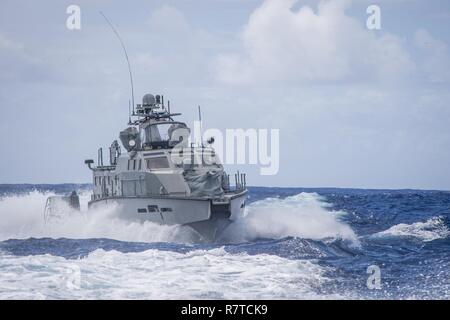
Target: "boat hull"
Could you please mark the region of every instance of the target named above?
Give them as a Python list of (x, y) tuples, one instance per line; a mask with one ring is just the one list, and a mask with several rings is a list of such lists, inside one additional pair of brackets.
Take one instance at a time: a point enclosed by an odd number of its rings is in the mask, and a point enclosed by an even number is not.
[(167, 197), (158, 196), (138, 197), (110, 197), (96, 200), (89, 202), (89, 209), (94, 210), (114, 206), (119, 218), (131, 221), (143, 223), (147, 221), (164, 225), (187, 225), (196, 231), (203, 240), (216, 240), (231, 222), (235, 218), (244, 213), (245, 205), (248, 191), (244, 190), (238, 193), (228, 194), (219, 201), (209, 198)]

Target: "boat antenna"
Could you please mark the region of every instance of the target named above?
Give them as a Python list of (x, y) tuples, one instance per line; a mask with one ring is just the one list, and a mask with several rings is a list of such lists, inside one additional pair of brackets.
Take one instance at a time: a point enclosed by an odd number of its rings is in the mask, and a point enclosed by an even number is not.
[(103, 12), (100, 11), (100, 13), (104, 18), (118, 39), (123, 49), (127, 63), (128, 67), (131, 85), (131, 98), (132, 102), (133, 116), (134, 114), (134, 108), (135, 104), (134, 97), (134, 89), (132, 73), (129, 58), (127, 53), (126, 48), (119, 34), (113, 25)]
[(129, 124), (131, 124), (131, 102), (129, 99)]
[(203, 146), (202, 137), (202, 123), (201, 108), (199, 104), (198, 106), (198, 114), (199, 118), (200, 130), (200, 145)]

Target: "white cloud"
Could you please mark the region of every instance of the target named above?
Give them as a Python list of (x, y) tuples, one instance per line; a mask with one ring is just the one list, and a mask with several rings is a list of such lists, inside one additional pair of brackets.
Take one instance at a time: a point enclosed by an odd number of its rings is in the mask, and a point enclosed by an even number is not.
[(442, 82), (450, 80), (450, 60), (449, 49), (446, 43), (435, 38), (426, 30), (420, 29), (415, 33), (414, 42), (423, 55), (423, 60), (420, 67), (426, 78), (432, 82)]
[(45, 72), (42, 67), (42, 62), (38, 59), (28, 54), (25, 45), (19, 42), (14, 41), (2, 34), (0, 34), (0, 81), (26, 81), (36, 77), (36, 75), (41, 75)]
[(160, 59), (148, 52), (145, 52), (141, 53), (137, 53), (135, 62), (139, 67), (144, 68), (150, 70), (154, 70), (160, 66), (163, 62)]
[(147, 82), (149, 74), (153, 75), (157, 75), (158, 85), (165, 87), (173, 85), (180, 85), (182, 86), (203, 83), (210, 83), (210, 76), (208, 70), (209, 66), (208, 62), (212, 56), (210, 52), (211, 48), (215, 46), (216, 40), (209, 32), (204, 29), (193, 27), (182, 11), (173, 6), (165, 5), (152, 11), (146, 27), (143, 33), (139, 34), (138, 41), (141, 42), (137, 54), (132, 57), (137, 80), (142, 79)]
[(298, 2), (295, 0), (267, 0), (252, 13), (241, 35), (243, 48), (243, 53), (221, 54), (217, 57), (216, 66), (217, 78), (220, 82), (234, 84), (246, 84), (262, 82), (276, 83), (278, 81), (289, 81), (328, 82), (376, 79), (393, 80), (407, 76), (416, 68), (404, 47), (401, 39), (391, 34), (378, 35), (364, 28), (365, 24), (347, 15), (346, 10), (351, 2), (346, 0), (324, 1), (320, 2), (316, 11), (306, 5), (295, 11), (291, 8)]
[[(205, 1), (190, 8), (183, 3), (160, 7), (156, 4), (146, 3), (127, 15), (122, 14), (128, 9), (127, 4), (116, 2), (107, 12), (126, 44), (133, 70), (136, 103), (145, 92), (161, 93), (171, 100), (173, 110), (184, 114), (181, 120), (190, 122), (197, 117), (197, 105), (201, 104), (206, 128), (280, 128), (280, 174), (272, 177), (259, 177), (259, 168), (237, 166), (229, 169), (246, 171), (251, 185), (400, 187), (449, 188), (450, 134), (448, 123), (450, 95), (446, 86), (435, 81), (445, 81), (448, 68), (448, 45), (430, 35), (438, 35), (442, 27), (424, 20), (404, 22), (400, 13), (411, 8), (379, 0), (385, 14), (381, 31), (372, 32), (365, 28), (365, 5), (372, 4), (367, 0), (354, 0), (351, 8), (346, 1), (323, 2), (318, 6), (303, 6), (316, 1), (308, 0), (291, 6), (295, 1), (267, 1), (255, 10), (251, 1), (246, 7), (240, 3), (212, 5)], [(0, 166), (10, 167), (9, 158), (19, 159), (11, 170), (2, 173), (2, 182), (32, 181), (36, 182), (89, 181), (90, 176), (82, 161), (93, 155), (99, 146), (108, 146), (126, 124), (130, 86), (127, 69), (119, 43), (90, 0), (82, 5), (88, 18), (79, 32), (66, 31), (60, 13), (51, 1), (44, 1), (43, 17), (54, 24), (32, 24), (30, 20), (43, 5), (29, 5), (31, 10), (8, 9), (10, 21), (0, 20), (0, 49), (0, 106), (20, 106), (23, 116), (18, 119), (16, 108), (0, 107), (1, 144), (11, 155), (0, 162)], [(30, 152), (37, 155), (31, 167), (26, 163)], [(385, 80), (397, 78), (409, 81), (385, 84)], [(33, 132), (39, 132), (40, 144), (34, 143)], [(244, 26), (239, 39), (235, 33), (238, 26)], [(421, 31), (414, 35), (421, 24), (429, 31)], [(210, 66), (216, 62), (217, 73), (211, 72)], [(436, 6), (425, 14), (442, 10)], [(245, 83), (242, 87), (222, 84)], [(228, 12), (233, 12), (233, 19), (228, 18)], [(20, 18), (23, 24), (13, 24)], [(12, 140), (10, 132), (16, 132)]]
[(20, 51), (23, 49), (23, 45), (16, 42), (14, 42), (6, 37), (5, 35), (0, 34), (0, 49), (5, 50), (9, 50)]
[(165, 5), (152, 12), (150, 19), (150, 25), (153, 30), (161, 33), (167, 36), (169, 34), (177, 34), (189, 32), (191, 29), (189, 25), (182, 12), (176, 8), (168, 5)]

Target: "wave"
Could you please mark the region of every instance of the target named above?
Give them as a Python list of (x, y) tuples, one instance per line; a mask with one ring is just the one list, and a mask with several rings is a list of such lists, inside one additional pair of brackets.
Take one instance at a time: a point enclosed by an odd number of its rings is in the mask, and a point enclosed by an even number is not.
[(221, 247), (210, 250), (197, 250), (186, 253), (152, 250), (136, 253), (122, 253), (115, 251), (106, 251), (99, 249), (91, 253), (85, 258), (77, 260), (67, 260), (62, 257), (48, 255), (20, 257), (16, 256), (3, 256), (0, 260), (0, 298), (6, 299), (175, 299), (289, 299), (340, 298), (336, 295), (328, 295), (318, 290), (322, 285), (331, 281), (326, 275), (331, 268), (320, 266), (313, 261), (291, 260), (272, 255), (262, 254), (258, 255), (230, 254)]
[(61, 219), (47, 224), (44, 222), (43, 211), (47, 197), (56, 194), (34, 191), (27, 194), (21, 195), (7, 196), (0, 201), (0, 240), (50, 237), (51, 238), (70, 238), (75, 239), (106, 238), (124, 241), (147, 242), (191, 242), (195, 235), (193, 231), (187, 227), (160, 225), (149, 222), (142, 223), (123, 220), (118, 217), (117, 207), (112, 206), (101, 209), (87, 211), (87, 203), (91, 193), (80, 191), (81, 212), (69, 212)]
[(295, 237), (314, 240), (339, 239), (348, 241), (352, 244), (358, 246), (359, 242), (357, 237), (352, 228), (341, 220), (346, 213), (342, 211), (335, 211), (329, 210), (331, 205), (325, 202), (324, 198), (315, 193), (301, 193), (284, 199), (278, 198), (268, 198), (252, 203), (248, 208), (245, 214), (237, 219), (236, 223), (232, 224), (226, 232), (225, 237), (239, 241), (248, 241), (260, 238), (280, 239), (287, 237)]
[(399, 237), (407, 237), (419, 239), (425, 242), (446, 238), (450, 236), (450, 231), (446, 225), (442, 217), (433, 217), (424, 222), (417, 222), (410, 224), (405, 224), (403, 223), (395, 225), (384, 231), (379, 232), (374, 234), (369, 237), (371, 238)]
[[(51, 238), (71, 238), (75, 239), (104, 238), (126, 241), (145, 242), (168, 242), (187, 243), (194, 242), (197, 237), (194, 231), (187, 227), (179, 226), (166, 226), (148, 222), (143, 223), (126, 221), (117, 217), (117, 208), (112, 206), (102, 209), (87, 211), (87, 203), (91, 194), (81, 190), (80, 197), (82, 208), (81, 212), (69, 212), (63, 219), (46, 225), (43, 218), (43, 211), (47, 197), (55, 194), (33, 191), (28, 194), (8, 196), (0, 200), (0, 240), (50, 237)], [(358, 244), (357, 237), (351, 228), (340, 220), (345, 212), (329, 210), (330, 205), (316, 193), (301, 193), (284, 199), (276, 198), (269, 198), (250, 204), (242, 217), (238, 217), (225, 232), (224, 239), (231, 242), (243, 242), (261, 238), (279, 239), (287, 237), (296, 237), (315, 240), (332, 239), (343, 239)]]

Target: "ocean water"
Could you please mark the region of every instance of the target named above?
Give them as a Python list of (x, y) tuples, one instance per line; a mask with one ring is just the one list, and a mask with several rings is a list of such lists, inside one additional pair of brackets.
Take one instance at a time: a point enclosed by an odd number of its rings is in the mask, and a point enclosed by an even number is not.
[[(94, 212), (85, 211), (90, 192), (89, 185), (0, 185), (0, 299), (270, 299), (450, 299), (450, 192), (438, 191), (277, 188), (250, 188), (250, 200), (245, 215), (236, 220), (217, 243), (198, 243), (192, 231), (187, 227), (132, 223), (117, 219), (113, 208)], [(67, 193), (75, 189), (81, 193), (82, 213), (68, 212), (66, 217), (48, 224), (44, 224), (43, 213), (46, 198), (50, 195)]]

